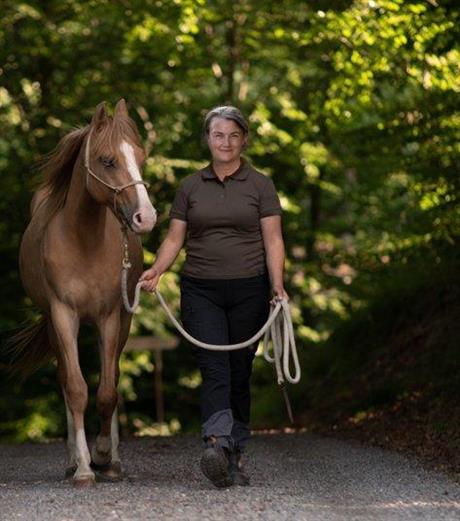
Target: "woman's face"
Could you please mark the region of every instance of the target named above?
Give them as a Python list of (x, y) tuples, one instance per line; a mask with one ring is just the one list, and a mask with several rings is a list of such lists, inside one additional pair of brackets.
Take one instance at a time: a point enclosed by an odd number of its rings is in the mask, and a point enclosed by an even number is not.
[(232, 120), (218, 117), (214, 117), (211, 121), (209, 132), (207, 139), (209, 148), (214, 162), (227, 163), (233, 162), (239, 159), (242, 151), (246, 143), (247, 139), (242, 129)]

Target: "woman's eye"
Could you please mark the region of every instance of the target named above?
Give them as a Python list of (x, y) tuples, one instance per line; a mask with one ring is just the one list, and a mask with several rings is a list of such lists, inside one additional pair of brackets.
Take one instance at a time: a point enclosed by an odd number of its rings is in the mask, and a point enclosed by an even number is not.
[(111, 168), (115, 166), (115, 161), (113, 158), (107, 157), (101, 157), (100, 160), (104, 167), (109, 168)]

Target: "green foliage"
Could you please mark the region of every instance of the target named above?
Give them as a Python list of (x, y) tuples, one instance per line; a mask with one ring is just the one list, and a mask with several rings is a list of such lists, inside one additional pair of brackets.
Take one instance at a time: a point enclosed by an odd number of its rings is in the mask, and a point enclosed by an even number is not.
[[(201, 145), (201, 116), (212, 106), (229, 102), (240, 106), (250, 119), (252, 135), (247, 154), (255, 165), (272, 177), (282, 198), (287, 255), (287, 280), (301, 353), (319, 352), (327, 342), (360, 313), (365, 315), (378, 299), (401, 293), (419, 279), (421, 265), (426, 271), (449, 261), (458, 245), (460, 216), (459, 193), (459, 10), (454, 2), (375, 0), (320, 2), (240, 0), (190, 1), (134, 0), (126, 2), (55, 0), (45, 2), (4, 0), (0, 25), (0, 164), (2, 182), (0, 238), (3, 298), (0, 303), (0, 327), (3, 339), (33, 312), (30, 301), (23, 295), (17, 269), (17, 249), (28, 219), (28, 203), (38, 180), (35, 166), (67, 130), (87, 123), (96, 105), (104, 99), (112, 106), (121, 96), (127, 98), (150, 154), (145, 172), (161, 220), (145, 243), (146, 261), (150, 263), (167, 227), (167, 214), (179, 181), (207, 161), (207, 152)], [(62, 434), (63, 426), (51, 387), (53, 368), (47, 368), (29, 382), (37, 401), (27, 403), (28, 389), (13, 386), (17, 395), (1, 429), (17, 439)], [(178, 419), (184, 430), (199, 424), (195, 367), (188, 348), (182, 344), (177, 351), (165, 353), (165, 386), (167, 421)], [(152, 358), (128, 354), (123, 361), (122, 393), (132, 429), (136, 418), (152, 418)], [(280, 421), (275, 388), (267, 391), (268, 368), (255, 364), (255, 418), (260, 425)], [(132, 333), (167, 336), (173, 333), (157, 303), (145, 294)], [(162, 281), (160, 287), (176, 311), (179, 303), (178, 280), (181, 258)], [(362, 334), (355, 349), (368, 349), (371, 335)], [(322, 353), (315, 359), (306, 358), (313, 379), (318, 366)], [(358, 370), (357, 359), (350, 348), (350, 370)], [(92, 376), (97, 364), (90, 360), (87, 369)], [(291, 390), (301, 400), (302, 390)], [(5, 395), (13, 389), (2, 384)], [(8, 361), (0, 357), (2, 371)], [(300, 409), (312, 405), (299, 401)]]
[[(458, 251), (450, 250), (449, 260), (433, 267), (428, 259), (421, 260), (418, 265), (390, 267), (374, 279), (375, 288), (373, 296), (366, 307), (354, 313), (351, 319), (338, 326), (325, 344), (304, 354), (304, 380), (301, 386), (304, 400), (308, 400), (317, 417), (321, 415), (322, 424), (332, 424), (339, 419), (364, 419), (369, 411), (400, 402), (411, 402), (415, 396), (426, 405), (440, 409), (457, 405), (460, 395), (460, 326), (457, 319), (460, 308), (460, 287), (455, 277), (460, 265)], [(449, 410), (443, 410), (442, 415), (449, 421)], [(298, 396), (296, 405), (301, 407)]]

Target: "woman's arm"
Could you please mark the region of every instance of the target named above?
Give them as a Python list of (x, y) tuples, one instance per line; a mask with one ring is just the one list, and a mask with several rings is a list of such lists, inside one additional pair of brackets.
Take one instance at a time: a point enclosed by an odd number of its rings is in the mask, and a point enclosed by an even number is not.
[(139, 280), (143, 282), (142, 287), (145, 291), (153, 292), (155, 289), (162, 274), (169, 269), (178, 255), (184, 243), (187, 229), (187, 222), (173, 218), (171, 220), (168, 232), (157, 253), (156, 258), (151, 268), (145, 271), (141, 276)]
[(281, 218), (278, 214), (260, 219), (262, 234), (266, 256), (268, 270), (275, 299), (279, 300), (284, 298), (288, 300), (288, 296), (284, 289), (284, 284), (283, 280), (284, 270), (285, 250), (281, 226)]

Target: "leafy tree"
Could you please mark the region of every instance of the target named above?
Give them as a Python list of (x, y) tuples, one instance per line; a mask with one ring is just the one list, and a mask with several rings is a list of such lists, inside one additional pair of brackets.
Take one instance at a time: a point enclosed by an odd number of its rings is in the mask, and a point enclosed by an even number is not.
[[(207, 153), (201, 142), (201, 122), (207, 108), (228, 102), (240, 106), (250, 119), (252, 133), (248, 156), (256, 166), (273, 177), (285, 208), (284, 229), (288, 249), (287, 278), (301, 351), (318, 350), (342, 323), (377, 299), (391, 286), (391, 274), (412, 266), (418, 268), (452, 262), (459, 235), (459, 48), (459, 11), (455, 2), (428, 0), (364, 0), (324, 2), (229, 0), (135, 0), (116, 2), (95, 0), (3, 1), (0, 28), (0, 166), (2, 177), (0, 244), (3, 264), (0, 321), (3, 338), (34, 312), (22, 290), (17, 271), (17, 249), (28, 219), (28, 203), (39, 178), (35, 166), (67, 130), (88, 123), (95, 106), (104, 99), (113, 105), (122, 96), (127, 98), (150, 153), (145, 172), (161, 220), (146, 242), (146, 262), (150, 262), (167, 228), (167, 213), (179, 181), (207, 161)], [(55, 393), (48, 388), (54, 369), (48, 368), (33, 378), (29, 387), (13, 386), (19, 397), (3, 422), (5, 428), (23, 439), (31, 434), (30, 418), (35, 418), (34, 432), (55, 435), (64, 428), (51, 419)], [(196, 373), (184, 346), (167, 356), (166, 394), (170, 420), (178, 415), (185, 429), (194, 422), (196, 409), (186, 413), (181, 405), (195, 399)], [(128, 413), (133, 418), (149, 414), (148, 383), (151, 360), (143, 355), (128, 355), (125, 360), (125, 380), (121, 383)], [(140, 312), (135, 316), (134, 334), (172, 334), (158, 305), (144, 294)], [(177, 310), (178, 304), (177, 274), (181, 259), (163, 280), (162, 289)], [(256, 365), (256, 394), (267, 387), (269, 370)], [(256, 403), (260, 421), (272, 421), (261, 397)], [(0, 403), (1, 409), (9, 399), (4, 391)], [(417, 284), (399, 277), (398, 284)]]

